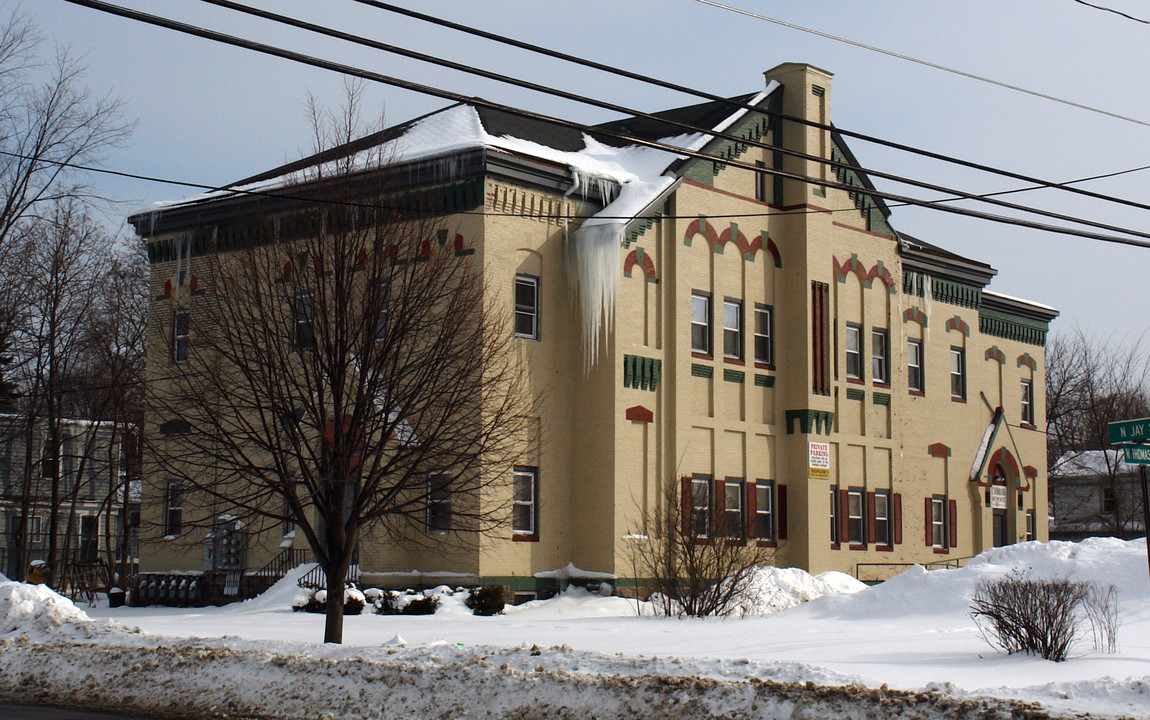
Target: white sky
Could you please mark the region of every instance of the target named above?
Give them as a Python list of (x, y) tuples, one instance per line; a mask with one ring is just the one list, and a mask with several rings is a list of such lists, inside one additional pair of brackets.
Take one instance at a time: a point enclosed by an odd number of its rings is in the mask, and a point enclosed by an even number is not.
[[(493, 0), (470, 2), (396, 0), (423, 12), (712, 92), (734, 95), (762, 88), (762, 71), (785, 61), (804, 61), (834, 72), (832, 119), (838, 126), (1058, 182), (1150, 164), (1150, 128), (1042, 100), (686, 0)], [(129, 146), (108, 154), (107, 168), (217, 185), (255, 174), (297, 157), (310, 145), (303, 101), (308, 90), (330, 104), (339, 104), (342, 80), (335, 74), (125, 20), (58, 0), (0, 1), (3, 10), (21, 6), (51, 38), (86, 56), (90, 88), (122, 96), (139, 124)], [(773, 2), (738, 0), (738, 6), (751, 11), (1150, 122), (1150, 27), (1067, 0), (968, 0), (962, 3), (866, 2)], [(1150, 305), (1145, 277), (1150, 251), (994, 224), (923, 209), (897, 208), (891, 221), (900, 230), (995, 266), (1000, 272), (990, 289), (1055, 306), (1063, 313), (1053, 326), (1059, 333), (1078, 325), (1095, 333), (1131, 339), (1150, 326), (1139, 310)], [(691, 103), (697, 99), (561, 63), (344, 0), (245, 0), (254, 5), (443, 57), (647, 111)], [(603, 111), (429, 66), (186, 0), (118, 0), (120, 4), (427, 84), (589, 123), (613, 119)], [(862, 165), (978, 193), (1013, 188), (1021, 184), (852, 140), (851, 146)], [(1045, 190), (1012, 195), (1006, 199), (1126, 227), (1149, 229), (1146, 212)], [(384, 86), (370, 86), (368, 102), (395, 124), (443, 106), (446, 102)], [(98, 185), (126, 202), (124, 208), (195, 193), (177, 187), (101, 177)], [(1150, 200), (1150, 170), (1086, 184), (1091, 190), (1142, 201)], [(1133, 0), (1108, 0), (1110, 6), (1150, 17), (1150, 8)], [(921, 196), (920, 191), (876, 181), (881, 189)]]

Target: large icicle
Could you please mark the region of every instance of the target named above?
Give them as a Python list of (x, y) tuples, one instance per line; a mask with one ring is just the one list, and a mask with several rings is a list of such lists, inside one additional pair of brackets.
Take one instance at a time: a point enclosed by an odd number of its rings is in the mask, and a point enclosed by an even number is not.
[(591, 218), (566, 239), (567, 268), (581, 314), (585, 368), (589, 369), (597, 362), (601, 332), (605, 329), (609, 334), (613, 321), (615, 301), (620, 282), (619, 254), (623, 239), (624, 222), (616, 220), (598, 220)]

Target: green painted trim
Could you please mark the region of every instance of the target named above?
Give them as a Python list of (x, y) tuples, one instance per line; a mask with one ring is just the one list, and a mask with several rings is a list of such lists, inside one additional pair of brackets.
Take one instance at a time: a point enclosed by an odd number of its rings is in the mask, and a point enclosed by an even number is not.
[(661, 374), (661, 360), (632, 355), (623, 355), (624, 387), (652, 391), (656, 391)]
[(873, 405), (890, 407), (891, 395), (887, 393), (873, 392)]
[(977, 287), (943, 279), (931, 277), (931, 284), (932, 299), (937, 301), (968, 308), (979, 308), (981, 304), (981, 289)]
[(865, 400), (865, 391), (854, 388), (847, 388), (845, 394), (847, 400), (851, 400), (860, 401)]
[(1009, 340), (1040, 346), (1045, 346), (1049, 325), (1045, 322), (998, 311), (982, 308), (979, 312), (979, 329), (981, 333)]
[(693, 363), (691, 367), (691, 375), (695, 377), (705, 378), (709, 379), (713, 377), (713, 368), (709, 366)]
[(745, 372), (728, 369), (724, 368), (723, 373), (723, 381), (741, 384), (745, 382)]
[(832, 435), (834, 412), (805, 409), (784, 411), (788, 435), (795, 434), (796, 421), (799, 429), (799, 434), (819, 434)]
[(775, 384), (775, 377), (773, 376), (761, 374), (755, 374), (754, 381), (754, 386), (769, 388), (773, 388)]

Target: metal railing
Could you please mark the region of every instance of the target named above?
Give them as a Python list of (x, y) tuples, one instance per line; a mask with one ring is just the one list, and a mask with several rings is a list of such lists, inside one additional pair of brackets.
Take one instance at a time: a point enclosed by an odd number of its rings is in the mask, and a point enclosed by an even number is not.
[(254, 595), (264, 592), (282, 578), (291, 570), (308, 561), (310, 551), (304, 549), (284, 548), (268, 563), (260, 569), (247, 573), (249, 580), (250, 593)]
[[(920, 565), (927, 570), (948, 569), (962, 568), (973, 556), (965, 556), (954, 558), (948, 558), (927, 563), (894, 562), (874, 563), (856, 563), (854, 576), (860, 581), (873, 584), (884, 580), (907, 568)], [(894, 570), (894, 572), (885, 572), (877, 571), (873, 573), (866, 573), (863, 569), (880, 569)]]
[[(316, 589), (326, 589), (327, 585), (326, 575), (321, 566), (317, 565), (297, 581), (300, 587)], [(360, 569), (358, 564), (349, 565), (345, 582), (348, 586), (359, 582), (360, 575)]]

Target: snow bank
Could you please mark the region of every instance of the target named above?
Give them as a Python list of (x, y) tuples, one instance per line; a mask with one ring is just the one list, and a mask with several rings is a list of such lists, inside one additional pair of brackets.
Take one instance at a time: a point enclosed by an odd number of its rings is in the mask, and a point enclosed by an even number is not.
[(515, 606), (506, 606), (503, 613), (518, 620), (540, 621), (597, 618), (624, 617), (636, 615), (637, 606), (636, 601), (616, 596), (605, 596), (591, 592), (578, 586), (570, 586), (563, 592), (549, 599), (531, 601)]
[(866, 589), (866, 585), (845, 574), (835, 572), (822, 574), (827, 578), (814, 576), (799, 568), (781, 568), (765, 566), (756, 569), (748, 584), (748, 591), (733, 613), (738, 616), (767, 615), (796, 606), (827, 594), (854, 593)]
[(916, 566), (862, 593), (821, 603), (826, 615), (857, 619), (962, 614), (968, 613), (971, 598), (979, 582), (1004, 576), (1017, 569), (1038, 578), (1066, 578), (1115, 585), (1123, 611), (1150, 610), (1150, 586), (1148, 582), (1145, 543), (1142, 539), (1127, 541), (1111, 538), (1089, 538), (1078, 543), (1055, 541), (1046, 543), (1030, 542), (992, 549), (973, 558), (962, 568), (927, 571), (922, 566)]
[(37, 636), (54, 635), (62, 633), (91, 637), (101, 633), (126, 631), (123, 626), (111, 620), (95, 621), (68, 599), (60, 595), (45, 585), (35, 585), (9, 581), (0, 581), (0, 636)]
[(308, 595), (306, 591), (299, 587), (298, 583), (301, 578), (316, 567), (315, 563), (302, 564), (291, 570), (282, 578), (263, 593), (255, 597), (236, 604), (224, 606), (223, 610), (229, 612), (254, 612), (285, 611), (290, 612), (294, 606), (306, 603)]

